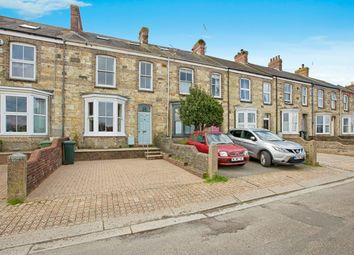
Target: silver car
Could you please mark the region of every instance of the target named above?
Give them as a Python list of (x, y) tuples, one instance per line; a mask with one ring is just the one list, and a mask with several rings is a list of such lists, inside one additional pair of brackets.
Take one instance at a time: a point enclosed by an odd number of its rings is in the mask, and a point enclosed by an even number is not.
[(232, 139), (234, 143), (238, 144), (244, 147), (249, 151), (249, 155), (254, 158), (259, 159), (262, 166), (269, 167), (272, 163), (277, 164), (291, 165), (299, 163), (303, 163), (306, 158), (306, 154), (304, 148), (300, 145), (294, 142), (284, 140), (275, 134), (266, 129), (246, 128), (236, 128), (229, 131), (227, 135)]

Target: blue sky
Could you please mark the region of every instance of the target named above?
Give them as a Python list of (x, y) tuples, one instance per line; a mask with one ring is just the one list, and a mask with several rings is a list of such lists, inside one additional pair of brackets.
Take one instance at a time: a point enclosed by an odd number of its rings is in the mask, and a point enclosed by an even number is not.
[(354, 1), (301, 0), (293, 1), (279, 0), (229, 1), (225, 0), (213, 1), (206, 0), (202, 1), (156, 1), (120, 0), (114, 1), (72, 0), (0, 0), (0, 15), (27, 19), (38, 22), (65, 27), (69, 27), (69, 4), (74, 3), (80, 5), (84, 31), (95, 32), (127, 39), (136, 40), (140, 26), (146, 26), (150, 28), (149, 42), (189, 50), (199, 38), (205, 39), (207, 46), (207, 54), (224, 58), (231, 59), (241, 48), (249, 50), (249, 61), (258, 64), (267, 65), (269, 58), (279, 54), (283, 58), (283, 69), (292, 72), (302, 64), (309, 66), (311, 76), (342, 85), (347, 85), (354, 81), (354, 21), (352, 17), (354, 12)]

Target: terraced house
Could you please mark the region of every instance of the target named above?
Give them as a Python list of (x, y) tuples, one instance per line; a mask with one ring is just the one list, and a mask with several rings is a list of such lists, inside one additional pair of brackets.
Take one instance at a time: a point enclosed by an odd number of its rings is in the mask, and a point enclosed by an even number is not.
[(224, 123), (220, 130), (226, 131), (233, 127), (263, 127), (284, 135), (299, 135), (299, 131), (307, 131), (310, 136), (329, 136), (354, 135), (354, 114), (353, 91), (347, 88), (335, 85), (309, 77), (309, 69), (303, 65), (293, 73), (282, 71), (282, 60), (279, 55), (271, 59), (267, 67), (248, 63), (248, 51), (242, 50), (230, 61), (206, 55), (206, 43), (202, 40), (197, 41), (191, 51), (187, 51), (155, 45), (149, 43), (149, 29), (143, 27), (139, 33), (139, 42), (131, 41), (83, 31), (79, 7), (71, 6), (71, 29), (66, 29), (0, 16), (0, 136), (5, 150), (27, 150), (37, 147), (39, 141), (52, 137), (65, 136), (76, 137), (80, 148), (115, 148), (125, 146), (130, 142), (136, 144), (152, 144), (155, 136), (161, 133), (173, 137), (188, 136), (193, 128), (181, 123), (179, 115), (180, 100), (189, 93), (190, 87), (198, 87), (205, 90), (222, 103), (224, 110)]

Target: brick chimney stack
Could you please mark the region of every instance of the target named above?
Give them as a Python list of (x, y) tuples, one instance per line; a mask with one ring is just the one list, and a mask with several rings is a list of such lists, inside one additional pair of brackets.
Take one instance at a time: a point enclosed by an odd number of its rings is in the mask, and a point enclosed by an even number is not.
[(309, 77), (309, 67), (305, 67), (303, 63), (299, 69), (295, 71), (295, 74), (297, 74), (305, 77)]
[(139, 40), (140, 44), (148, 44), (149, 29), (146, 27), (142, 27), (139, 33)]
[(206, 44), (204, 40), (203, 39), (199, 39), (195, 44), (192, 49), (192, 53), (193, 52), (199, 55), (205, 55), (206, 49)]
[(271, 68), (281, 71), (282, 71), (282, 60), (280, 56), (281, 55), (278, 55), (270, 59), (269, 64), (268, 62), (268, 67)]
[(245, 64), (249, 63), (248, 62), (248, 51), (241, 49), (239, 53), (236, 54), (234, 58), (235, 62)]
[(82, 22), (81, 19), (80, 10), (79, 6), (75, 5), (71, 5), (70, 7), (71, 11), (71, 30), (77, 32), (83, 32)]

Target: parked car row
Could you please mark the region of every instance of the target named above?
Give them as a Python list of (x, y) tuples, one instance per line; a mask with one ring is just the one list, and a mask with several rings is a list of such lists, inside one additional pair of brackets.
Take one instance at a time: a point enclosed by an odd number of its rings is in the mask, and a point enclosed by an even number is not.
[(303, 163), (306, 158), (306, 154), (304, 149), (301, 145), (294, 142), (285, 140), (270, 131), (265, 129), (247, 128), (236, 128), (231, 130), (226, 134), (219, 132), (211, 132), (199, 131), (193, 132), (187, 142), (187, 144), (195, 146), (199, 152), (208, 153), (210, 144), (216, 144), (218, 149), (218, 161), (219, 165), (244, 165), (248, 162), (250, 157), (254, 158), (260, 161), (260, 164), (265, 167), (269, 167), (273, 164), (291, 165)]

